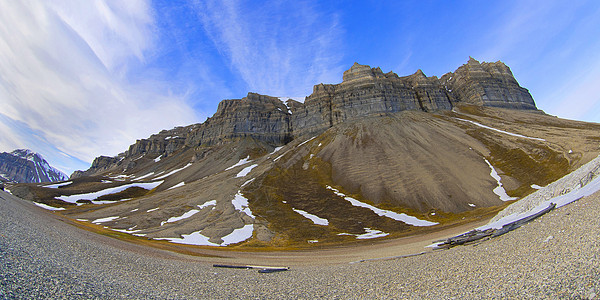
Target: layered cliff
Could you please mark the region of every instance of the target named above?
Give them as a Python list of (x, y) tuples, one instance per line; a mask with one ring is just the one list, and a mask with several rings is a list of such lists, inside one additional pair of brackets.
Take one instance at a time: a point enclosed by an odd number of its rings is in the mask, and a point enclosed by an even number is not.
[(441, 82), (456, 98), (459, 101), (482, 106), (521, 109), (536, 109), (534, 101), (528, 90), (520, 86), (514, 77), (509, 67), (500, 61), (493, 63), (480, 63), (471, 57), (467, 64), (460, 67), (453, 73), (448, 73), (441, 77)]
[(127, 163), (122, 168), (127, 169), (135, 166), (135, 162), (131, 161), (122, 162), (123, 158), (132, 158), (145, 154), (161, 155), (166, 156), (180, 149), (224, 144), (236, 139), (245, 138), (252, 138), (273, 146), (281, 146), (298, 137), (320, 133), (331, 127), (349, 120), (367, 116), (408, 111), (433, 112), (443, 110), (451, 110), (455, 104), (461, 102), (483, 106), (519, 109), (537, 109), (533, 100), (527, 89), (520, 87), (509, 68), (503, 62), (489, 63), (481, 63), (471, 58), (468, 63), (458, 68), (455, 72), (447, 73), (439, 79), (435, 76), (427, 77), (420, 69), (412, 75), (401, 77), (392, 72), (383, 73), (381, 69), (355, 63), (350, 69), (344, 72), (342, 82), (338, 84), (319, 84), (314, 86), (312, 94), (306, 97), (304, 103), (290, 99), (283, 103), (279, 98), (251, 93), (241, 99), (223, 100), (219, 105), (216, 113), (203, 123), (163, 131), (146, 139), (139, 140), (116, 158), (98, 157), (88, 171), (73, 173), (74, 178), (107, 170), (119, 163)]

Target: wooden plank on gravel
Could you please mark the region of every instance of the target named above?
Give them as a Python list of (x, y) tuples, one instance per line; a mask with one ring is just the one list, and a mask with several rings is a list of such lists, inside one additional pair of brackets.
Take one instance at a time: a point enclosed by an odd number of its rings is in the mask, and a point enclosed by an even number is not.
[(278, 267), (268, 266), (246, 265), (239, 265), (217, 264), (213, 264), (213, 267), (223, 268), (244, 269), (258, 269), (260, 274), (261, 273), (271, 273), (290, 270), (289, 269), (289, 267)]

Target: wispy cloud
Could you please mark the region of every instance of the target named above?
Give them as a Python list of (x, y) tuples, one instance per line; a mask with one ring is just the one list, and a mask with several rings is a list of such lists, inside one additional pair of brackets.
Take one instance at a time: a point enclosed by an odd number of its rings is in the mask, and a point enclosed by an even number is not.
[[(78, 159), (89, 162), (97, 155), (114, 155), (124, 150), (138, 138), (146, 137), (157, 131), (177, 125), (186, 125), (196, 120), (195, 114), (183, 96), (170, 95), (167, 85), (148, 78), (133, 82), (127, 78), (129, 65), (143, 65), (146, 55), (152, 51), (154, 26), (151, 12), (146, 1), (1, 1), (0, 6), (0, 96), (2, 100), (0, 111), (6, 118), (23, 124), (59, 150)], [(3, 122), (3, 132), (10, 136), (0, 140), (0, 150), (6, 151), (15, 145), (15, 141), (26, 140), (23, 131), (9, 130), (12, 122)]]
[(231, 69), (238, 73), (247, 84), (251, 91), (277, 96), (297, 96), (310, 94), (313, 85), (320, 82), (338, 82), (342, 70), (339, 62), (343, 54), (341, 43), (342, 30), (336, 15), (321, 12), (315, 4), (307, 1), (259, 3), (248, 1), (203, 1), (196, 3), (197, 10), (207, 34), (219, 51), (228, 58)]
[(600, 40), (593, 38), (599, 34), (600, 7), (595, 1), (581, 2), (545, 1), (543, 5), (536, 1), (520, 1), (515, 3), (506, 2), (503, 16), (498, 18), (486, 36), (482, 37), (479, 58), (486, 60), (494, 60), (501, 59), (510, 65), (520, 83), (529, 89), (534, 96), (537, 106), (549, 113), (560, 117), (598, 122), (598, 112), (600, 108), (599, 86), (600, 72)]

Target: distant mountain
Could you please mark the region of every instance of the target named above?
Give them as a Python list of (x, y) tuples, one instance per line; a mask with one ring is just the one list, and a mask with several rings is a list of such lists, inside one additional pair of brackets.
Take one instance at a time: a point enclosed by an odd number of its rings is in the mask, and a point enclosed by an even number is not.
[(47, 161), (39, 154), (27, 149), (19, 149), (10, 153), (4, 152), (0, 154), (0, 181), (4, 181), (20, 183), (33, 183), (48, 182), (63, 181), (68, 179), (67, 175), (53, 167), (49, 165)]
[(245, 98), (223, 100), (214, 115), (203, 123), (166, 130), (137, 141), (124, 152), (114, 157), (102, 156), (95, 159), (88, 170), (74, 172), (68, 182), (48, 185), (21, 185), (10, 188), (14, 195), (65, 210), (60, 214), (90, 221), (123, 232), (185, 244), (224, 246), (240, 243), (244, 246), (301, 247), (344, 243), (373, 238), (394, 237), (438, 230), (491, 216), (512, 201), (532, 193), (536, 186), (545, 186), (596, 157), (599, 151), (600, 125), (560, 119), (538, 110), (528, 90), (520, 86), (507, 66), (503, 62), (483, 63), (470, 59), (467, 63), (441, 77), (428, 77), (420, 70), (409, 76), (402, 76), (365, 65), (355, 64), (345, 72), (340, 84), (317, 84), (303, 102), (250, 93)]

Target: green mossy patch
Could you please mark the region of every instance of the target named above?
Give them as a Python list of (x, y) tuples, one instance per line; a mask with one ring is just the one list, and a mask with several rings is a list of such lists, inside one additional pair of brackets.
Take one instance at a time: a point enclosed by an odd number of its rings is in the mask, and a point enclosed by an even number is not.
[(519, 197), (523, 197), (534, 191), (531, 187), (532, 183), (544, 186), (559, 179), (572, 171), (569, 162), (561, 152), (555, 151), (543, 143), (538, 143), (530, 141), (520, 141), (520, 147), (508, 147), (503, 144), (496, 141), (493, 137), (483, 134), (481, 130), (468, 130), (467, 133), (480, 141), (490, 150), (490, 155), (488, 159), (492, 165), (501, 170), (507, 175), (513, 177), (522, 184), (516, 189), (507, 191), (510, 196)]

